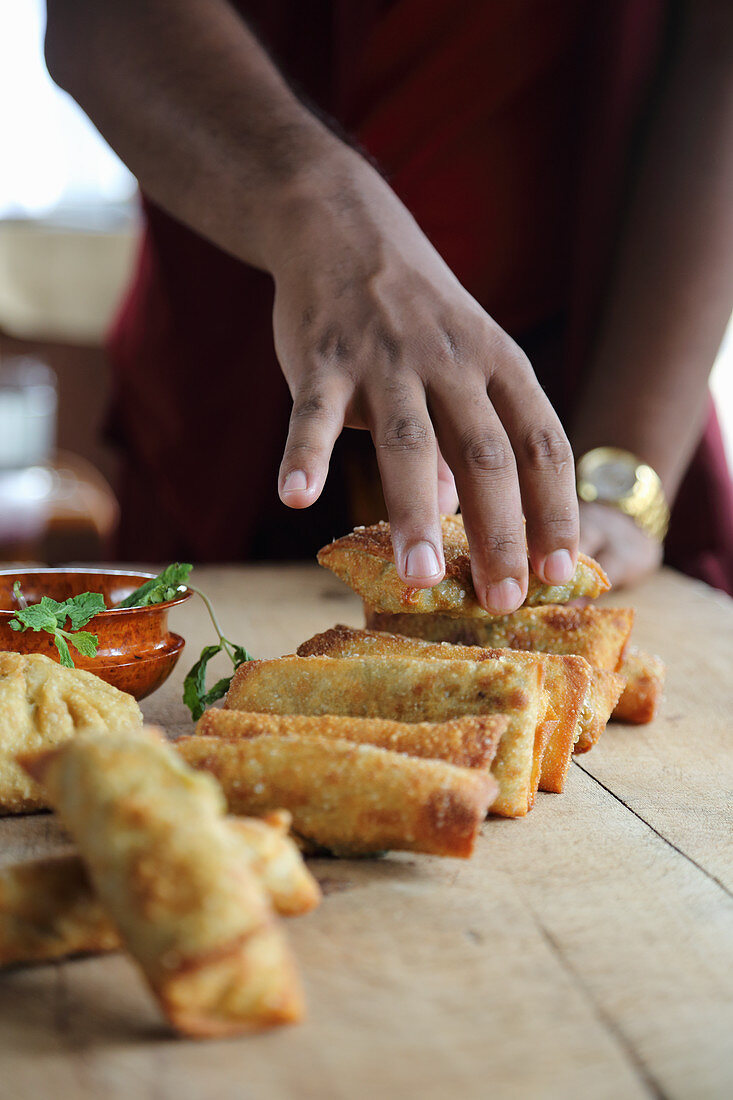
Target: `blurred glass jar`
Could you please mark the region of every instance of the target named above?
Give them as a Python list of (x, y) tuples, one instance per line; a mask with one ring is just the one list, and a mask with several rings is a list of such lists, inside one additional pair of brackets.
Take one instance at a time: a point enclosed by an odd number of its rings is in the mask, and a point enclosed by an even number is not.
[(41, 361), (28, 357), (13, 357), (0, 362), (0, 470), (5, 471), (43, 464), (50, 457), (55, 444), (57, 401), (57, 385), (55, 373)]
[(55, 451), (58, 397), (56, 374), (45, 364), (28, 356), (0, 360), (0, 559), (6, 562), (36, 560), (51, 564), (72, 559), (95, 561), (107, 556), (118, 517), (118, 506), (113, 493), (100, 473), (81, 457)]
[(53, 478), (48, 466), (55, 446), (57, 401), (57, 386), (55, 373), (41, 361), (28, 357), (15, 357), (0, 362), (0, 544), (24, 544), (40, 537), (46, 526), (53, 487)]

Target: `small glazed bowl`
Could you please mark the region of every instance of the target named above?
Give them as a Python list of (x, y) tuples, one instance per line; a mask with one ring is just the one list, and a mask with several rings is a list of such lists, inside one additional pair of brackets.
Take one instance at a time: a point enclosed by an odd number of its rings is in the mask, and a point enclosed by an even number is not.
[[(192, 596), (190, 589), (184, 589), (175, 599), (151, 606), (125, 609), (114, 608), (96, 615), (83, 629), (98, 635), (99, 644), (96, 657), (86, 658), (70, 647), (75, 667), (87, 670), (139, 700), (151, 694), (169, 677), (185, 644), (183, 637), (168, 631), (168, 612)], [(26, 653), (40, 653), (57, 661), (59, 657), (52, 635), (44, 631), (14, 631), (8, 624), (19, 609), (13, 595), (13, 586), (17, 580), (28, 604), (37, 603), (45, 595), (60, 602), (87, 591), (102, 593), (108, 607), (123, 599), (156, 574), (85, 568), (41, 568), (0, 570), (0, 649)]]

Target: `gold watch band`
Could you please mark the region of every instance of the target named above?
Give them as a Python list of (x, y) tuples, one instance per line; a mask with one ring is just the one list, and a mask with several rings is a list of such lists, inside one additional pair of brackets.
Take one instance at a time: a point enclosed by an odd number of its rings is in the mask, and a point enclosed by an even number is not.
[[(619, 448), (607, 447), (598, 447), (584, 454), (577, 462), (577, 488), (579, 499), (588, 502), (596, 501), (617, 509), (630, 517), (645, 534), (659, 543), (663, 542), (669, 526), (670, 512), (661, 480), (655, 470), (632, 453)], [(615, 463), (622, 465), (633, 474), (633, 486), (629, 491), (616, 495), (601, 495), (593, 479), (593, 473), (601, 466)]]

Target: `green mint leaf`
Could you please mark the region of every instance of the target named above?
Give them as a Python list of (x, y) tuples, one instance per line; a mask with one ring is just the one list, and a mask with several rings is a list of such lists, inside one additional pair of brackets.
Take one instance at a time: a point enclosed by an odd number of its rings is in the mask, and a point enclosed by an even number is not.
[(223, 697), (227, 693), (233, 677), (229, 676), (221, 679), (215, 683), (213, 687), (202, 696), (200, 700), (204, 709)]
[[(62, 602), (44, 596), (38, 603), (20, 609), (9, 623), (13, 630), (24, 631), (28, 629), (47, 632), (51, 634), (59, 654), (61, 664), (70, 668), (74, 667), (69, 647), (69, 641), (82, 656), (95, 657), (98, 647), (98, 637), (90, 632), (81, 631), (77, 628), (86, 625), (96, 614), (106, 609), (102, 594), (86, 592)], [(61, 629), (68, 618), (73, 631)], [(14, 592), (18, 595), (15, 583)]]
[(64, 605), (72, 628), (75, 631), (84, 626), (97, 614), (106, 610), (104, 598), (100, 593), (85, 592), (67, 600)]
[(63, 605), (58, 604), (47, 597), (43, 598), (39, 603), (17, 611), (15, 617), (15, 621), (23, 625), (14, 629), (41, 631), (45, 630), (53, 633), (60, 624), (57, 610)]
[(58, 635), (61, 635), (70, 644), (83, 656), (90, 658), (96, 656), (98, 645), (98, 638), (95, 634), (85, 631), (68, 632), (64, 631), (58, 631)]
[(56, 632), (54, 635), (54, 641), (60, 656), (60, 662), (64, 667), (73, 668), (74, 666), (68, 646), (62, 634)]
[(199, 658), (184, 679), (183, 702), (189, 709), (195, 722), (202, 716), (206, 704), (206, 690), (205, 686), (206, 670), (209, 661), (224, 648), (220, 644), (204, 647)]
[(242, 663), (256, 659), (243, 647), (228, 643), (232, 645), (233, 653), (233, 662), (235, 671)]
[[(60, 602), (44, 596), (37, 605), (33, 605), (26, 609), (25, 614), (34, 607), (38, 607), (44, 612), (55, 619), (56, 627), (62, 627), (66, 620), (68, 615), (68, 606), (69, 600)], [(20, 612), (17, 617), (22, 617), (24, 612)]]
[(193, 567), (188, 563), (173, 563), (168, 566), (156, 577), (150, 579), (115, 606), (122, 608), (128, 608), (153, 605), (175, 598), (180, 587), (184, 586)]

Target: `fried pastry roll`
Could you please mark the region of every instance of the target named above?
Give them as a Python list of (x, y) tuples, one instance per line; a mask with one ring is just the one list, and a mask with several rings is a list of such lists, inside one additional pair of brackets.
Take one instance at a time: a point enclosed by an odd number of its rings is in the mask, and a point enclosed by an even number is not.
[(130, 954), (136, 960), (167, 1017), (179, 1031), (194, 1036), (226, 1035), (297, 1020), (302, 1014), (302, 998), (291, 956), (258, 878), (242, 856), (241, 843), (225, 819), (223, 794), (211, 778), (193, 772), (159, 734), (148, 729), (99, 736), (85, 733), (53, 750), (22, 759), (22, 763), (39, 783), (77, 845), (94, 889)]
[(47, 961), (81, 953), (99, 953), (118, 949), (120, 945), (118, 934), (93, 890), (83, 863), (76, 853), (31, 861), (0, 869), (0, 967), (18, 963)]
[(665, 676), (665, 666), (661, 659), (644, 652), (633, 646), (629, 646), (617, 671), (627, 679), (621, 696), (612, 714), (614, 720), (636, 724), (650, 723), (656, 715), (662, 698)]
[(620, 674), (594, 668), (581, 712), (579, 723), (579, 735), (574, 748), (574, 754), (582, 754), (589, 751), (596, 744), (604, 730), (623, 690), (626, 681)]
[(327, 715), (316, 716), (263, 714), (212, 708), (203, 715), (195, 729), (198, 736), (218, 736), (224, 738), (252, 738), (265, 734), (277, 736), (292, 734), (342, 740), (373, 745), (420, 758), (440, 759), (458, 766), (490, 768), (496, 753), (500, 739), (509, 724), (505, 715), (480, 715), (463, 717), (439, 723), (424, 722), (412, 723), (396, 722), (385, 719)]
[[(37, 963), (82, 953), (90, 954), (116, 950), (121, 947), (119, 936), (96, 894), (80, 857), (73, 853), (0, 868), (0, 967), (16, 963)], [(308, 912), (319, 903), (321, 895), (318, 884), (306, 867), (297, 846), (288, 835), (292, 816), (286, 811), (276, 811), (263, 820), (252, 818), (230, 818), (229, 825), (242, 842), (242, 856), (259, 878), (275, 909), (280, 915), (293, 916)]]
[(486, 770), (462, 768), (437, 760), (419, 759), (369, 745), (312, 736), (266, 735), (250, 739), (190, 736), (181, 738), (174, 744), (188, 764), (212, 773), (221, 785), (232, 813), (262, 814), (276, 805), (287, 807), (292, 814), (294, 832), (305, 839), (338, 855), (366, 855), (390, 849), (408, 850), (467, 859), (471, 855), (479, 828), (498, 789), (495, 779)]
[(40, 787), (16, 762), (17, 754), (49, 748), (86, 730), (101, 730), (142, 725), (142, 713), (133, 697), (108, 684), (89, 671), (65, 667), (41, 654), (23, 654), (0, 651), (0, 813), (19, 813), (48, 808)]
[[(361, 527), (323, 547), (318, 554), (319, 563), (333, 572), (374, 608), (382, 612), (439, 613), (484, 619), (494, 618), (479, 604), (473, 585), (468, 542), (461, 516), (441, 516), (446, 571), (444, 580), (430, 588), (420, 589), (408, 586), (399, 576), (395, 564), (389, 523), (383, 521), (370, 527)], [(526, 605), (563, 603), (579, 597), (595, 597), (611, 588), (608, 579), (597, 562), (581, 554), (573, 577), (566, 585), (546, 585), (530, 570)]]
[(562, 606), (526, 607), (499, 619), (489, 620), (451, 617), (447, 615), (382, 614), (365, 605), (366, 626), (370, 628), (434, 641), (581, 656), (594, 668), (616, 671), (621, 661), (633, 625), (634, 613), (632, 608), (601, 607), (566, 607)]
[(449, 659), (482, 661), (507, 656), (520, 663), (540, 659), (545, 671), (544, 688), (554, 715), (547, 718), (555, 723), (547, 728), (549, 739), (544, 750), (538, 745), (535, 752), (535, 764), (541, 764), (538, 776), (539, 790), (558, 793), (562, 792), (573, 749), (579, 730), (579, 719), (591, 676), (590, 665), (582, 658), (571, 656), (530, 654), (499, 649), (431, 642), (383, 632), (358, 629), (340, 625), (315, 636), (302, 644), (297, 651), (300, 656), (321, 654), (334, 657), (373, 656), (415, 657), (429, 659)]
[(329, 714), (387, 718), (401, 722), (442, 721), (465, 715), (486, 714), (505, 714), (510, 722), (502, 738), (492, 768), (501, 788), (491, 811), (507, 816), (523, 816), (531, 803), (531, 776), (537, 724), (544, 718), (546, 701), (542, 688), (544, 673), (541, 661), (517, 661), (510, 657), (480, 662), (425, 660), (398, 658), (370, 658), (286, 657), (273, 660), (248, 662), (237, 669), (225, 701), (226, 708), (282, 714)]
[(318, 883), (306, 866), (298, 848), (289, 835), (292, 819), (289, 811), (279, 808), (261, 818), (242, 817), (229, 819), (230, 828), (237, 834), (245, 856), (268, 896), (275, 911), (282, 916), (295, 916), (302, 915), (317, 907), (321, 899), (321, 892)]

